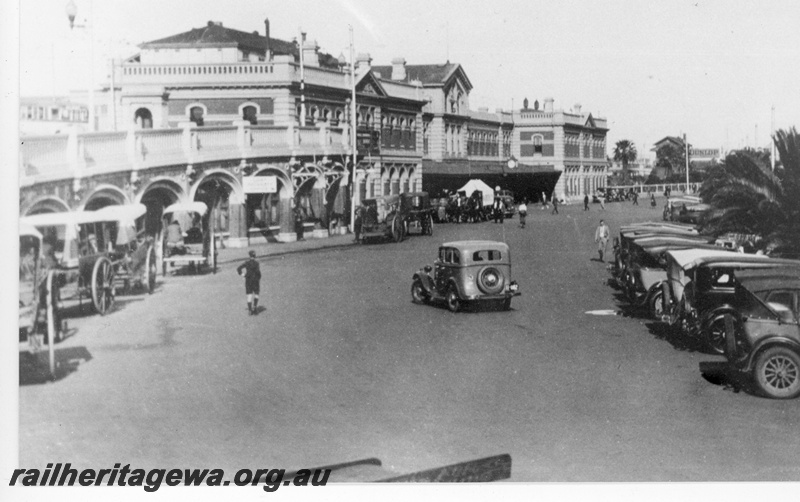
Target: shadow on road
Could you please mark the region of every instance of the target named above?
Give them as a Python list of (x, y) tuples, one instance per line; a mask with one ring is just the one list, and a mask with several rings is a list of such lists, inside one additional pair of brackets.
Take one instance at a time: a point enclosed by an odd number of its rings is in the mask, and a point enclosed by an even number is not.
[(724, 390), (729, 390), (735, 393), (743, 391), (747, 394), (758, 397), (759, 396), (752, 381), (743, 373), (733, 368), (725, 361), (704, 361), (699, 363), (699, 370), (703, 378), (711, 384), (719, 386)]
[(24, 351), (19, 353), (19, 385), (35, 385), (60, 380), (77, 370), (81, 363), (90, 361), (93, 357), (84, 346), (76, 347), (58, 348), (54, 350), (55, 367), (55, 375), (50, 375), (49, 370), (48, 353), (46, 349), (35, 353)]

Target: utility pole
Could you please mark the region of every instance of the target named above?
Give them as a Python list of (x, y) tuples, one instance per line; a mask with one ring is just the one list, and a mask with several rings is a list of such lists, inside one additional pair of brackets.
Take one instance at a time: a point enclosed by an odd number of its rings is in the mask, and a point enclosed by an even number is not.
[(683, 136), (685, 147), (685, 153), (686, 175), (686, 191), (688, 194), (689, 190), (689, 146), (685, 132)]
[(774, 138), (775, 134), (775, 108), (774, 103), (771, 108), (771, 132), (770, 136), (771, 148), (771, 168), (774, 173), (776, 160), (775, 159), (776, 154), (775, 147), (775, 142)]
[(300, 28), (299, 50), (300, 70), (300, 97), (301, 101), (300, 118), (299, 122), (301, 127), (306, 127), (306, 118), (305, 97), (304, 92), (305, 88), (304, 81), (304, 49), (306, 33)]
[(116, 85), (115, 80), (115, 75), (116, 63), (115, 58), (112, 58), (111, 63), (111, 74), (110, 78), (111, 86), (111, 91), (110, 93), (112, 101), (112, 120), (113, 130), (117, 132), (117, 108), (116, 93), (115, 89)]
[(355, 207), (359, 197), (356, 174), (357, 156), (357, 130), (356, 119), (357, 119), (356, 96), (355, 60), (353, 27), (349, 25), (350, 43), (351, 83), (351, 118), (352, 158), (351, 189), (351, 213), (350, 222), (351, 232), (355, 233)]

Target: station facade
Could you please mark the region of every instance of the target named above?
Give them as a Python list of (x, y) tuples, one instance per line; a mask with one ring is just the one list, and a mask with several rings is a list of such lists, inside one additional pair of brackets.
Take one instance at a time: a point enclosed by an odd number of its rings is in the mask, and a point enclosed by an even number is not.
[[(196, 200), (206, 202), (217, 231), (229, 246), (293, 240), (293, 209), (300, 208), (309, 235), (321, 237), (338, 230), (349, 221), (352, 145), (356, 144), (355, 190), (359, 199), (427, 189), (433, 196), (454, 191), (473, 177), (516, 192), (520, 198), (535, 200), (541, 192), (567, 199), (586, 188), (600, 186), (605, 144), (605, 121), (578, 113), (535, 114), (525, 109), (510, 111), (470, 110), (469, 97), (472, 85), (461, 64), (409, 65), (400, 57), (387, 66), (373, 66), (369, 54), (359, 54), (355, 62), (356, 138), (351, 137), (351, 70), (346, 61), (320, 51), (315, 40), (285, 41), (271, 37), (268, 19), (263, 33), (234, 30), (216, 22), (172, 36), (141, 44), (139, 53), (122, 62), (102, 96), (98, 123), (110, 124), (109, 131), (26, 137), (21, 148), (20, 214), (81, 209), (90, 210), (113, 204), (140, 202), (148, 207), (148, 232), (159, 233), (161, 212), (168, 204)], [(253, 192), (244, 178), (254, 176), (272, 176), (270, 193)]]

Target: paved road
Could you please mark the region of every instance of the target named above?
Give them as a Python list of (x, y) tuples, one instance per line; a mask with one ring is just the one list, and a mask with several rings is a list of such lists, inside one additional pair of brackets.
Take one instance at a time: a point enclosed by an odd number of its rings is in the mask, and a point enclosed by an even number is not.
[[(123, 462), (140, 467), (307, 467), (375, 456), (391, 471), (404, 473), (500, 453), (512, 454), (514, 481), (683, 481), (800, 480), (800, 400), (772, 401), (734, 390), (725, 380), (702, 375), (700, 363), (719, 364), (721, 358), (700, 352), (640, 317), (588, 315), (587, 310), (619, 309), (604, 264), (594, 261), (593, 232), (600, 216), (616, 231), (621, 223), (659, 218), (661, 211), (608, 203), (606, 213), (575, 206), (562, 207), (560, 216), (533, 208), (526, 230), (516, 224), (437, 225), (434, 237), (413, 237), (400, 244), (377, 244), (262, 260), (264, 312), (255, 318), (246, 315), (242, 283), (229, 263), (216, 275), (167, 278), (152, 297), (129, 297), (113, 315), (73, 318), (74, 335), (59, 346), (59, 359), (75, 364), (58, 382), (20, 386), (20, 463), (27, 466), (63, 461), (97, 467)], [(504, 239), (511, 245), (515, 276), (523, 292), (508, 312), (450, 313), (442, 307), (412, 305), (409, 295), (412, 272), (432, 261), (441, 242), (463, 238)]]

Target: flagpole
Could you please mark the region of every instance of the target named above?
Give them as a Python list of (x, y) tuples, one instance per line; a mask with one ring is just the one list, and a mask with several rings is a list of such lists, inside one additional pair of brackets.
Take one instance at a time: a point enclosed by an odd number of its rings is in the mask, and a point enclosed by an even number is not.
[(351, 215), (350, 220), (351, 232), (355, 232), (355, 209), (359, 197), (356, 174), (357, 156), (357, 131), (356, 118), (357, 120), (356, 95), (355, 64), (353, 27), (349, 25), (350, 45), (351, 92), (351, 121), (352, 155), (351, 192)]

